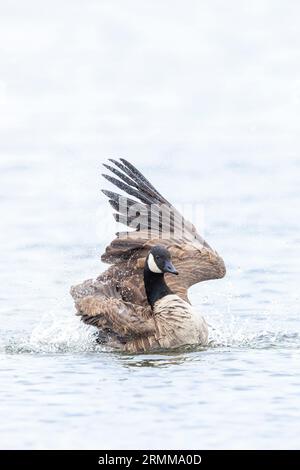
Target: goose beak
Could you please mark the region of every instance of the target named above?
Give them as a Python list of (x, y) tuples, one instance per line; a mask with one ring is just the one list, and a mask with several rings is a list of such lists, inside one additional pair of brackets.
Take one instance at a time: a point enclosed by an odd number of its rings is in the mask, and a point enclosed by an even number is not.
[(173, 274), (177, 275), (179, 274), (175, 267), (174, 266), (171, 261), (166, 261), (164, 267), (164, 272)]

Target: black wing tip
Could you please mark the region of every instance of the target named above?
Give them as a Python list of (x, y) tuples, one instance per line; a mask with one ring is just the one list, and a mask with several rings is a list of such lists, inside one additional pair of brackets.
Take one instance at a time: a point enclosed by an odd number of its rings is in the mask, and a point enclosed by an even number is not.
[[(119, 168), (123, 167), (123, 172), (124, 170), (124, 166), (129, 170), (136, 172), (138, 172), (137, 168), (129, 161), (126, 159), (122, 157), (119, 157), (119, 159), (109, 158), (108, 157), (108, 161), (112, 163), (118, 167)], [(107, 164), (103, 163), (103, 166), (107, 168)], [(108, 168), (111, 169), (111, 168), (112, 167)]]
[(110, 182), (112, 181), (110, 180), (114, 177), (111, 177), (111, 176), (104, 173), (102, 173), (101, 176)]
[[(106, 160), (111, 163), (112, 163), (117, 166), (119, 163), (119, 161), (117, 159), (109, 158)], [(110, 166), (106, 164), (107, 163), (103, 163), (101, 164), (105, 167)]]
[(114, 193), (111, 191), (105, 189), (101, 189), (101, 191), (104, 195), (110, 199), (114, 198), (112, 197), (115, 196), (116, 193)]
[(132, 165), (131, 163), (124, 158), (120, 158), (120, 160), (123, 164), (127, 166)]
[[(141, 177), (145, 182), (146, 180), (146, 179), (138, 169), (130, 162), (124, 158), (120, 158), (120, 160), (124, 166), (132, 172), (137, 176)], [(148, 180), (147, 182), (149, 183)]]
[(105, 179), (121, 190), (136, 198), (141, 202), (148, 205), (155, 204), (167, 204), (171, 206), (170, 204), (156, 189), (134, 165), (124, 158), (114, 159), (109, 157), (108, 161), (112, 162), (117, 168), (112, 167), (103, 162), (103, 166), (114, 174), (118, 179), (106, 174), (101, 174)]
[(111, 171), (113, 167), (112, 167), (109, 165), (105, 163), (101, 164), (107, 169)]
[(115, 164), (119, 162), (117, 160), (112, 158), (108, 158), (108, 162), (109, 161)]
[(107, 160), (106, 161), (102, 163), (102, 166), (111, 171), (114, 170), (114, 167), (109, 165), (107, 162), (109, 162), (113, 164), (118, 168), (118, 165), (122, 165), (121, 164), (117, 159), (111, 158), (107, 158)]
[(115, 178), (114, 177), (103, 173), (102, 176), (103, 177), (108, 181), (118, 187), (119, 189), (124, 190), (125, 183), (122, 181)]

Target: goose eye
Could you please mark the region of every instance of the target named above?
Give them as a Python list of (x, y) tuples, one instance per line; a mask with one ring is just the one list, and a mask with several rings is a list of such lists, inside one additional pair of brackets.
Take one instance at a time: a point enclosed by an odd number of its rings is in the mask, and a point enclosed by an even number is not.
[(160, 256), (158, 254), (156, 257), (156, 260), (159, 260), (160, 258)]

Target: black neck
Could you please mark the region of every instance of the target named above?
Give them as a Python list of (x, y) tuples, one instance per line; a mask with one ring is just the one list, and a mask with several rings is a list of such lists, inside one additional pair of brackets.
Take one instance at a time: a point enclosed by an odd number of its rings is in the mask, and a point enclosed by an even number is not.
[(163, 297), (172, 293), (166, 283), (164, 279), (164, 273), (153, 273), (148, 267), (147, 262), (144, 269), (144, 281), (147, 298), (152, 309), (155, 303), (155, 302)]

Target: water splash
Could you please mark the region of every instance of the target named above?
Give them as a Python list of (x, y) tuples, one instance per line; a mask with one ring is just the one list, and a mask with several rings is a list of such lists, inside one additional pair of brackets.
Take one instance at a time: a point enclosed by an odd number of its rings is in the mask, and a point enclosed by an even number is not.
[[(109, 350), (105, 347), (97, 343), (97, 334), (95, 329), (78, 321), (78, 318), (69, 316), (59, 318), (54, 314), (46, 314), (30, 334), (20, 334), (9, 339), (5, 346), (6, 353), (18, 354), (25, 353), (37, 354), (103, 352)], [(271, 329), (269, 323), (265, 322), (259, 328), (248, 320), (241, 321), (240, 317), (231, 314), (229, 317), (223, 315), (215, 316), (213, 321), (210, 325), (209, 347), (214, 348), (241, 348), (262, 349), (283, 347), (288, 348), (300, 348), (300, 333), (282, 329), (279, 325)]]
[(10, 339), (5, 348), (6, 352), (13, 353), (65, 353), (70, 352), (74, 353), (91, 352), (100, 352), (104, 350), (104, 347), (98, 344), (96, 340), (97, 337), (94, 328), (84, 325), (75, 317), (58, 317), (53, 314), (48, 314), (43, 317), (38, 325), (32, 330), (31, 334), (16, 336)]
[(287, 348), (300, 348), (300, 333), (283, 325), (282, 322), (275, 322), (266, 317), (260, 322), (248, 319), (242, 319), (238, 316), (232, 314), (228, 317), (221, 316), (214, 319), (210, 326), (210, 346), (215, 347), (226, 347), (259, 349), (278, 348), (284, 347)]

